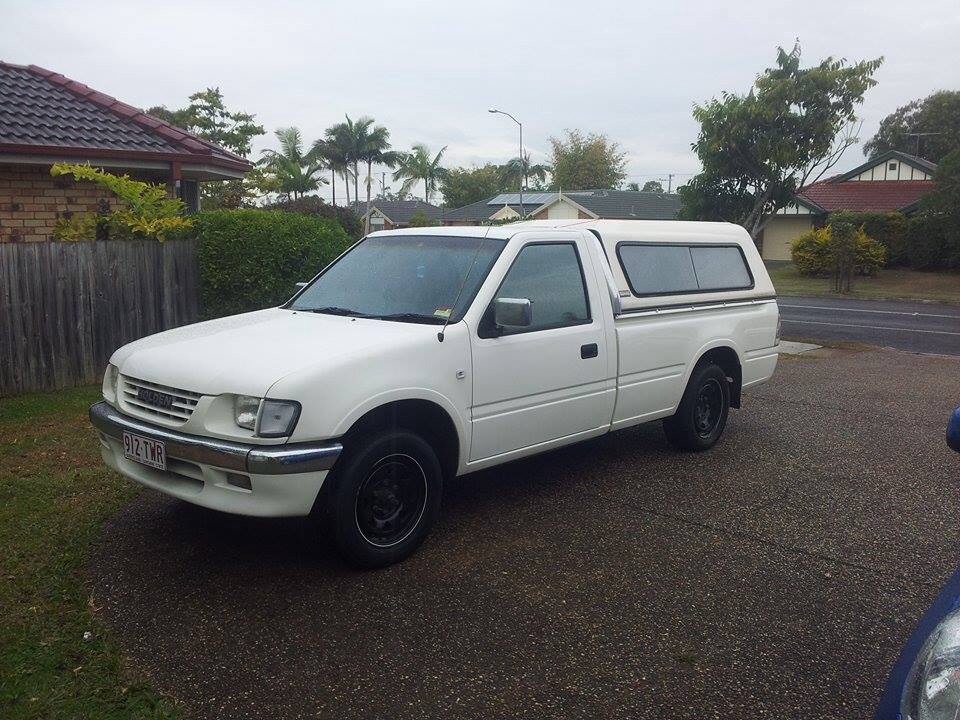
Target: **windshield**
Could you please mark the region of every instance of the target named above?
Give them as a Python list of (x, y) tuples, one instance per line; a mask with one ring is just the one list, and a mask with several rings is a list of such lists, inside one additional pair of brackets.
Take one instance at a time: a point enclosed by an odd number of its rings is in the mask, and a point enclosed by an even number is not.
[[(324, 313), (403, 321), (441, 324), (447, 320), (457, 322), (466, 310), (504, 245), (504, 240), (475, 237), (455, 237), (392, 235), (365, 239), (325, 271), (288, 305), (289, 309)], [(462, 283), (463, 289), (453, 307)]]

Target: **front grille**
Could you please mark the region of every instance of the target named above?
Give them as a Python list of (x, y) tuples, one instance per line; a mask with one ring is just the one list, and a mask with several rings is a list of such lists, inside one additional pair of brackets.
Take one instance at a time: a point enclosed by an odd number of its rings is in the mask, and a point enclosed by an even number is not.
[[(122, 390), (122, 401), (128, 410), (143, 417), (156, 418), (182, 423), (190, 418), (201, 397), (200, 394), (138, 379), (121, 376), (120, 383)], [(169, 407), (156, 401), (157, 392), (172, 398)]]

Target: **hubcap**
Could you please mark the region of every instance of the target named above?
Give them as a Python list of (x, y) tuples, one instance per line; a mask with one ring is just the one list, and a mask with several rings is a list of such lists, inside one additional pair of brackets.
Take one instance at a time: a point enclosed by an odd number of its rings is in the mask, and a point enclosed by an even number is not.
[(716, 379), (710, 378), (700, 388), (694, 411), (694, 424), (698, 435), (702, 438), (707, 438), (714, 432), (722, 416), (723, 404), (723, 395), (721, 386)]
[(375, 464), (359, 487), (356, 502), (356, 520), (359, 531), (368, 542), (379, 547), (388, 547), (403, 541), (417, 526), (426, 506), (427, 482), (423, 469), (415, 459), (407, 455), (395, 454), (381, 459)]

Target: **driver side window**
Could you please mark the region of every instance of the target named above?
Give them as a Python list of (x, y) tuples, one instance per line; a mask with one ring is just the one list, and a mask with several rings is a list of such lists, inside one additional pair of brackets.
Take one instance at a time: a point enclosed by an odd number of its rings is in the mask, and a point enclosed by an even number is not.
[[(529, 326), (521, 328), (503, 328), (502, 335), (523, 333), (589, 323), (591, 319), (588, 299), (578, 252), (574, 243), (537, 243), (525, 246), (518, 255), (503, 281), (494, 298), (527, 298), (531, 302), (532, 322)], [(492, 325), (492, 304), (486, 315)]]

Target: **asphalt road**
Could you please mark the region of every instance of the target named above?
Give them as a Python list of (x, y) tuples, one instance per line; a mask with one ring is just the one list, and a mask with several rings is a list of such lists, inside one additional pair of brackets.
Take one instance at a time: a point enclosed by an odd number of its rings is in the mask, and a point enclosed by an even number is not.
[(880, 350), (825, 350), (783, 359), (773, 382), (748, 392), (720, 444), (707, 454), (677, 454), (667, 446), (657, 423), (460, 479), (447, 490), (442, 519), (420, 552), (400, 565), (373, 573), (348, 570), (325, 549), (314, 550), (299, 521), (226, 517), (144, 491), (106, 526), (89, 567), (92, 603), (134, 668), (181, 702), (192, 718), (751, 718), (868, 718), (903, 642), (955, 568), (960, 546), (960, 460), (943, 441), (946, 415), (960, 399), (960, 359)]
[(783, 325), (784, 338), (835, 341), (848, 341), (901, 349), (913, 352), (960, 355), (960, 306), (954, 305), (891, 301), (841, 300), (819, 297), (793, 297), (785, 296), (778, 299)]

